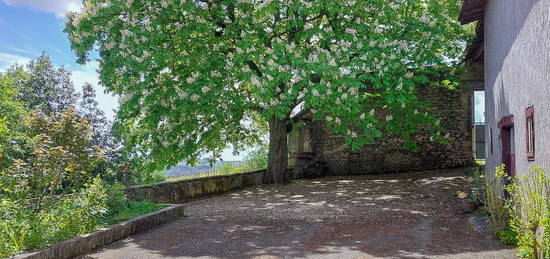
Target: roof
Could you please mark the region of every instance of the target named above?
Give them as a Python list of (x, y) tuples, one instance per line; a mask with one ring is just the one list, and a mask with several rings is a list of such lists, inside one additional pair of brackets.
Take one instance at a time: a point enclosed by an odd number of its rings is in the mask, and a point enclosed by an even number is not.
[(476, 28), (476, 37), (468, 46), (466, 50), (466, 60), (471, 62), (472, 61), (476, 61), (483, 56), (484, 50), (484, 24), (485, 6), (488, 0), (464, 0), (461, 11), (459, 17), (459, 21), (463, 24), (467, 24), (473, 22), (478, 21)]
[(466, 24), (483, 19), (485, 11), (485, 6), (487, 2), (487, 0), (464, 0), (463, 3), (459, 18), (459, 20), (463, 25)]

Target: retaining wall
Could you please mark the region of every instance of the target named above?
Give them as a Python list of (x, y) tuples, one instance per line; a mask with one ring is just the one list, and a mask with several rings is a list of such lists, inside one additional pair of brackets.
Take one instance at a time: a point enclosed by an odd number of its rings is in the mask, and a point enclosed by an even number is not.
[(256, 171), (232, 175), (216, 176), (170, 182), (165, 182), (143, 185), (132, 186), (124, 190), (127, 196), (130, 200), (149, 200), (156, 203), (180, 203), (198, 198), (205, 197), (222, 193), (232, 190), (248, 186), (263, 184), (266, 170)]
[(13, 258), (18, 259), (65, 259), (72, 258), (89, 253), (99, 248), (125, 238), (133, 234), (149, 229), (154, 226), (163, 224), (170, 221), (184, 217), (184, 208), (182, 204), (177, 204), (161, 210), (137, 217), (119, 224), (112, 225), (107, 228), (101, 229), (94, 232), (76, 237), (50, 246), (42, 250), (18, 255)]

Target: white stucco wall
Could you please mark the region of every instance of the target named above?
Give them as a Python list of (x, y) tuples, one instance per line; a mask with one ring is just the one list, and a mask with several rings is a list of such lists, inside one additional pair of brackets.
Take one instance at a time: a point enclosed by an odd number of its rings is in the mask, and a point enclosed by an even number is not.
[[(494, 173), (494, 168), (502, 163), (502, 152), (498, 122), (503, 116), (514, 115), (516, 174), (523, 174), (532, 166), (541, 166), (550, 173), (550, 6), (550, 0), (490, 0), (486, 6), (485, 23), (485, 71), (486, 105), (487, 169)], [(530, 106), (534, 106), (535, 132), (535, 161), (529, 163), (526, 153), (525, 110)], [(493, 151), (491, 154), (490, 130), (493, 136)]]

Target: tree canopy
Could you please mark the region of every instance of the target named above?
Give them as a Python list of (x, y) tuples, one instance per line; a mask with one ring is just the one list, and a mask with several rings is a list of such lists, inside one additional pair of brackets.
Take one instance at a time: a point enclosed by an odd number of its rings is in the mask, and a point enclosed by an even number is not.
[(82, 12), (69, 14), (65, 30), (81, 63), (88, 62), (91, 51), (98, 50), (100, 81), (108, 90), (122, 97), (119, 118), (127, 131), (128, 144), (148, 157), (150, 166), (160, 168), (173, 165), (184, 159), (192, 161), (202, 154), (212, 154), (216, 158), (228, 144), (238, 149), (250, 141), (258, 139), (258, 133), (251, 127), (250, 118), (259, 115), (270, 123), (270, 135), (279, 137), (271, 140), (271, 151), (286, 152), (286, 147), (278, 148), (286, 137), (284, 130), (292, 123), (291, 112), (299, 106), (312, 113), (315, 120), (323, 120), (337, 132), (344, 135), (347, 143), (355, 149), (365, 145), (384, 134), (398, 134), (404, 139), (407, 147), (414, 147), (412, 135), (423, 126), (429, 127), (437, 138), (443, 137), (436, 118), (426, 111), (426, 105), (417, 98), (416, 84), (431, 84), (430, 78), (439, 78), (443, 66), (447, 74), (459, 63), (464, 47), (464, 29), (457, 23), (460, 0), (372, 0), (368, 1), (294, 0), (173, 0), (145, 1), (85, 0)]
[(17, 98), (28, 105), (30, 109), (35, 109), (40, 110), (46, 114), (54, 113), (59, 114), (75, 103), (78, 97), (75, 91), (71, 76), (71, 72), (62, 67), (55, 67), (52, 62), (51, 58), (45, 54), (42, 55), (31, 61), (24, 67), (17, 65), (10, 67), (6, 73), (6, 76), (17, 78), (15, 82), (19, 92)]

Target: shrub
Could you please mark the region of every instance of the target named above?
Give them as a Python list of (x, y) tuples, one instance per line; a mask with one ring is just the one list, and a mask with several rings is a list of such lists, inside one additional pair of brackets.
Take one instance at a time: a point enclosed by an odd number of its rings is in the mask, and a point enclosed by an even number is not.
[(497, 233), (497, 235), (499, 239), (503, 244), (512, 245), (517, 245), (518, 240), (517, 239), (517, 233), (513, 230), (509, 228), (507, 228)]
[[(550, 227), (549, 221), (550, 217), (548, 202), (548, 188), (550, 185), (550, 180), (546, 175), (543, 169), (539, 167), (532, 167), (527, 174), (511, 179), (512, 183), (505, 186), (506, 191), (509, 193), (510, 197), (506, 202), (506, 207), (510, 215), (510, 227), (517, 235), (517, 244), (519, 248), (520, 256), (528, 258), (545, 258), (550, 256), (550, 233), (544, 230)], [(497, 169), (497, 176), (501, 177), (505, 175), (504, 171), (502, 166)]]
[[(501, 188), (500, 182), (501, 176), (496, 175), (493, 179), (485, 178), (486, 194), (483, 201), (485, 208), (488, 212), (489, 216), (490, 227), (491, 231), (497, 235), (508, 228), (509, 215), (507, 210), (505, 207), (505, 203), (501, 196)], [(499, 170), (497, 167), (497, 171)]]
[(59, 242), (80, 234), (89, 232), (102, 225), (107, 211), (107, 193), (105, 188), (97, 178), (91, 184), (87, 184), (81, 191), (72, 195), (65, 196), (51, 206), (38, 211), (32, 210), (25, 206), (26, 203), (4, 197), (0, 199), (0, 257), (8, 257), (20, 251), (29, 250), (43, 247), (49, 244)]
[(97, 147), (90, 147), (91, 129), (87, 120), (79, 117), (73, 106), (59, 114), (46, 115), (38, 111), (29, 116), (23, 117), (21, 125), (25, 130), (27, 141), (14, 143), (9, 149), (23, 151), (24, 155), (10, 161), (6, 166), (0, 167), (0, 256), (5, 257), (19, 251), (42, 247), (78, 234), (87, 232), (97, 227), (107, 210), (106, 203), (107, 195), (99, 180), (91, 181), (90, 173), (102, 159), (102, 153)]

